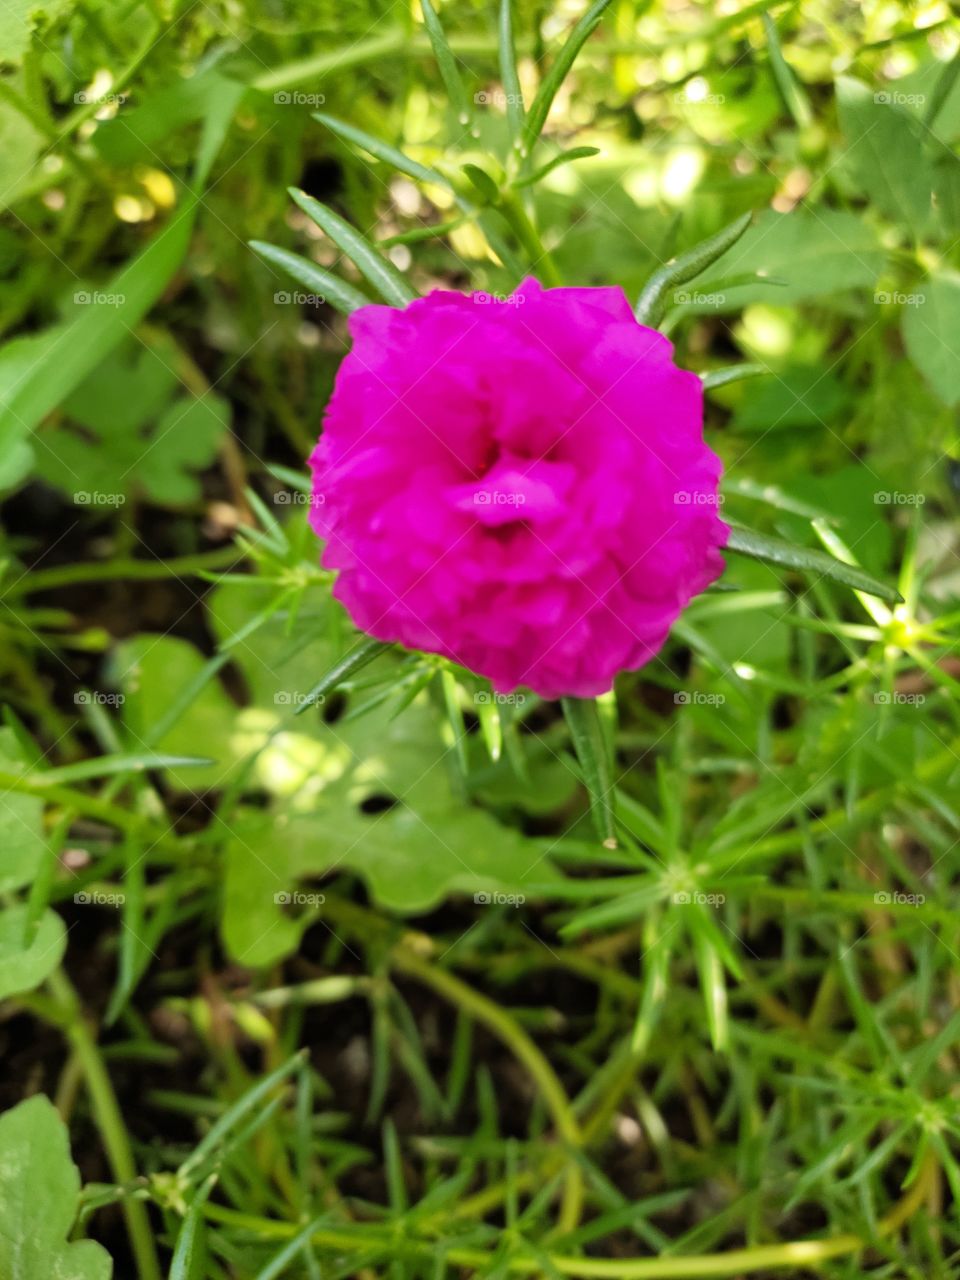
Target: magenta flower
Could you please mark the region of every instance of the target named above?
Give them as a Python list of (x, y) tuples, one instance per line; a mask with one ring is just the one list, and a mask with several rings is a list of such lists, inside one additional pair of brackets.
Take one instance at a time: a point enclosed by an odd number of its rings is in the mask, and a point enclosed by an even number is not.
[(727, 529), (718, 516), (719, 459), (703, 444), (701, 380), (673, 364), (671, 342), (636, 322), (620, 288), (543, 288), (530, 278), (509, 299), (436, 291), (401, 310), (370, 304), (350, 316), (353, 348), (340, 367), (320, 441), (311, 458), (314, 478), (313, 527), (326, 544), (322, 563), (339, 573), (334, 591), (361, 630), (383, 640), (443, 655), (490, 679), (498, 692), (525, 686), (545, 697), (594, 696), (609, 689), (618, 671), (638, 668), (655, 656), (684, 606), (722, 572)]

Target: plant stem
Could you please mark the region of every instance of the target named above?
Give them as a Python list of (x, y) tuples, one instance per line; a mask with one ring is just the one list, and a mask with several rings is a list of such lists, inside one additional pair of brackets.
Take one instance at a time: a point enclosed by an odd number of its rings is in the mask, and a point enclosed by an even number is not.
[[(58, 1005), (58, 1021), (70, 1044), (83, 1074), (95, 1119), (114, 1179), (121, 1184), (132, 1184), (138, 1177), (123, 1118), (112, 1084), (95, 1039), (85, 1019), (78, 995), (62, 971), (58, 970), (48, 980), (48, 986)], [(139, 1280), (161, 1280), (161, 1272), (154, 1244), (152, 1229), (145, 1206), (141, 1201), (128, 1196), (121, 1203), (136, 1264)]]
[(497, 206), (510, 226), (528, 257), (531, 270), (538, 274), (549, 287), (558, 287), (563, 284), (554, 260), (543, 244), (537, 231), (529, 217), (519, 196), (514, 191), (506, 190), (501, 193), (500, 201)]

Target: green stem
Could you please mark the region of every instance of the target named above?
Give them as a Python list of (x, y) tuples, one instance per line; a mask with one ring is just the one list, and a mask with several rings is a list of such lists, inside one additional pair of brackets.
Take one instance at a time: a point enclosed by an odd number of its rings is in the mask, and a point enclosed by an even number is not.
[(245, 557), (234, 547), (230, 546), (212, 551), (165, 560), (119, 559), (105, 564), (85, 563), (29, 572), (22, 580), (22, 587), (18, 586), (15, 594), (28, 594), (92, 581), (123, 580), (138, 581), (159, 580), (169, 577), (184, 577), (232, 567)]
[(537, 231), (529, 217), (519, 196), (513, 190), (502, 191), (498, 207), (516, 236), (518, 241), (528, 257), (531, 270), (538, 274), (549, 287), (561, 287), (562, 280), (553, 258), (543, 244)]
[[(95, 1039), (86, 1022), (77, 993), (63, 973), (58, 970), (48, 979), (48, 986), (58, 1005), (58, 1021), (70, 1044), (84, 1077), (94, 1116), (115, 1181), (121, 1185), (136, 1182), (137, 1173), (123, 1118), (112, 1084)], [(127, 1195), (121, 1203), (136, 1264), (139, 1280), (161, 1280), (161, 1272), (154, 1244), (152, 1229), (145, 1205), (140, 1201)]]

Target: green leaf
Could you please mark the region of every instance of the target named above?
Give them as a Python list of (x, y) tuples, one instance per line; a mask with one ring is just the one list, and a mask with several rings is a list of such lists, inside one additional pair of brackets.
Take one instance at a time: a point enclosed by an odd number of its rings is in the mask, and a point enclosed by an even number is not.
[(89, 1239), (67, 1243), (78, 1211), (81, 1179), (71, 1157), (68, 1132), (53, 1104), (44, 1095), (35, 1095), (0, 1116), (0, 1274), (7, 1280), (110, 1280), (113, 1265), (104, 1247)]
[(518, 188), (535, 185), (552, 171), (561, 166), (579, 159), (591, 157), (600, 153), (600, 149), (592, 146), (579, 146), (563, 152), (556, 156), (529, 176), (517, 180), (513, 185)]
[(837, 99), (839, 119), (846, 143), (845, 158), (858, 184), (877, 209), (899, 224), (906, 223), (917, 238), (930, 228), (933, 214), (931, 196), (934, 184), (934, 170), (925, 148), (926, 138), (922, 124), (904, 108), (890, 100), (891, 94), (876, 91), (853, 77), (840, 77), (837, 82)]
[(903, 307), (901, 326), (905, 345), (911, 360), (940, 399), (951, 408), (960, 402), (960, 280), (960, 275), (953, 272), (942, 271), (932, 275), (918, 287), (918, 295), (924, 301)]
[(822, 552), (786, 542), (778, 538), (734, 525), (731, 530), (726, 549), (775, 564), (825, 577), (852, 588), (894, 603), (902, 599), (896, 590), (861, 570), (845, 564)]
[(60, 963), (66, 947), (66, 930), (60, 916), (49, 909), (43, 913), (32, 937), (28, 936), (28, 921), (27, 908), (21, 904), (0, 910), (0, 1000), (36, 989)]
[(495, 204), (500, 198), (499, 188), (491, 176), (483, 169), (476, 164), (468, 163), (461, 166), (464, 173), (480, 197), (484, 204)]
[(501, 80), (506, 97), (507, 117), (514, 143), (518, 141), (522, 131), (525, 114), (524, 106), (517, 68), (513, 31), (512, 0), (501, 0), (499, 11), (498, 45)]
[(297, 188), (289, 188), (289, 194), (299, 208), (327, 234), (389, 304), (402, 308), (415, 299), (416, 295), (400, 272), (388, 261), (379, 255), (373, 245), (353, 227), (329, 208)]
[(44, 30), (73, 9), (75, 0), (5, 0), (0, 7), (0, 62), (18, 65), (31, 46), (33, 34)]
[[(821, 208), (816, 211), (801, 209), (783, 215), (772, 210), (764, 211), (736, 244), (717, 260), (709, 278), (703, 281), (702, 291), (710, 300), (698, 304), (695, 293), (683, 307), (686, 312), (710, 314), (732, 312), (757, 302), (781, 306), (857, 288), (873, 288), (885, 262), (885, 253), (874, 231), (858, 216), (844, 211)], [(754, 277), (754, 282), (733, 283), (737, 277)], [(714, 285), (713, 281), (730, 283)]]
[(710, 391), (740, 381), (750, 379), (770, 373), (769, 369), (763, 365), (744, 362), (742, 364), (711, 370), (701, 375), (704, 391)]
[(321, 112), (314, 112), (313, 118), (339, 136), (361, 148), (378, 159), (402, 172), (414, 180), (436, 185), (452, 190), (452, 185), (444, 175), (419, 163), (398, 149), (354, 126)]
[(188, 196), (166, 225), (137, 257), (97, 291), (78, 290), (68, 310), (68, 320), (50, 330), (34, 348), (35, 358), (6, 398), (0, 393), (0, 457), (59, 404), (102, 362), (107, 354), (129, 336), (131, 330), (159, 298), (183, 258), (191, 236), (199, 197)]
[(362, 669), (381, 654), (393, 647), (369, 636), (362, 639), (347, 653), (334, 664), (307, 693), (298, 707), (296, 714), (300, 715), (310, 707), (320, 701), (338, 685)]
[(783, 55), (775, 21), (766, 11), (762, 16), (766, 35), (771, 68), (784, 104), (799, 128), (806, 128), (812, 121), (812, 114), (808, 98), (798, 82), (796, 76)]
[(251, 241), (250, 246), (262, 259), (284, 272), (309, 291), (320, 296), (343, 315), (348, 315), (361, 307), (370, 305), (370, 299), (359, 290), (303, 256), (270, 244), (258, 241)]
[(469, 122), (470, 110), (467, 95), (459, 69), (456, 56), (451, 49), (431, 0), (421, 0), (421, 7), (423, 18), (448, 97), (457, 114), (459, 122), (465, 125)]
[[(42, 831), (43, 802), (40, 798), (12, 791), (0, 796), (0, 894), (6, 894), (31, 882), (39, 866), (45, 847)], [(24, 772), (27, 766), (14, 733), (9, 727), (0, 729), (0, 766), (7, 772)]]
[(596, 699), (564, 698), (561, 703), (588, 791), (592, 816), (599, 839), (607, 848), (615, 848), (617, 844), (615, 830), (613, 765), (611, 747), (601, 721)]
[(751, 223), (753, 214), (746, 213), (717, 233), (678, 258), (674, 259), (652, 275), (640, 294), (635, 311), (635, 317), (639, 323), (656, 328), (671, 301), (670, 294), (679, 285), (694, 279), (723, 256), (743, 235)]
[(596, 0), (574, 27), (543, 80), (535, 96), (524, 123), (522, 138), (524, 152), (529, 155), (541, 134), (554, 99), (583, 45), (596, 28), (611, 0)]

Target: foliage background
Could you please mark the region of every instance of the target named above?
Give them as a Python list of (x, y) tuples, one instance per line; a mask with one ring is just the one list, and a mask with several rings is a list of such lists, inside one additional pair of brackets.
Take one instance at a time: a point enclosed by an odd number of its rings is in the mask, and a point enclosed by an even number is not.
[[(537, 164), (575, 145), (598, 149), (522, 190), (527, 212), (565, 283), (622, 285), (632, 298), (660, 265), (752, 209), (755, 223), (722, 260), (669, 297), (664, 324), (692, 369), (758, 364), (760, 374), (709, 391), (707, 436), (725, 460), (727, 513), (797, 546), (799, 570), (732, 557), (722, 588), (694, 603), (658, 662), (622, 680), (602, 709), (615, 749), (621, 848), (600, 849), (559, 708), (533, 700), (497, 704), (470, 674), (412, 655), (380, 658), (301, 716), (304, 693), (355, 642), (306, 527), (302, 474), (347, 337), (343, 318), (248, 247), (270, 241), (362, 287), (361, 273), (286, 195), (291, 184), (328, 204), (379, 245), (413, 286), (510, 291), (532, 255), (509, 203), (510, 126), (492, 10), (459, 0), (441, 9), (469, 120), (437, 66), (418, 6), (367, 0), (328, 4), (6, 2), (0, 15), (0, 485), (2, 489), (0, 900), (0, 1275), (158, 1277), (539, 1275), (924, 1277), (957, 1275), (958, 807), (957, 521), (960, 358), (958, 25), (945, 4), (612, 2), (554, 102)], [(526, 104), (583, 6), (518, 4), (512, 16)], [(895, 609), (803, 566), (820, 545), (900, 588)], [(316, 109), (401, 149), (453, 185), (417, 182), (312, 116)], [(493, 255), (479, 221), (504, 237), (509, 256)]]

